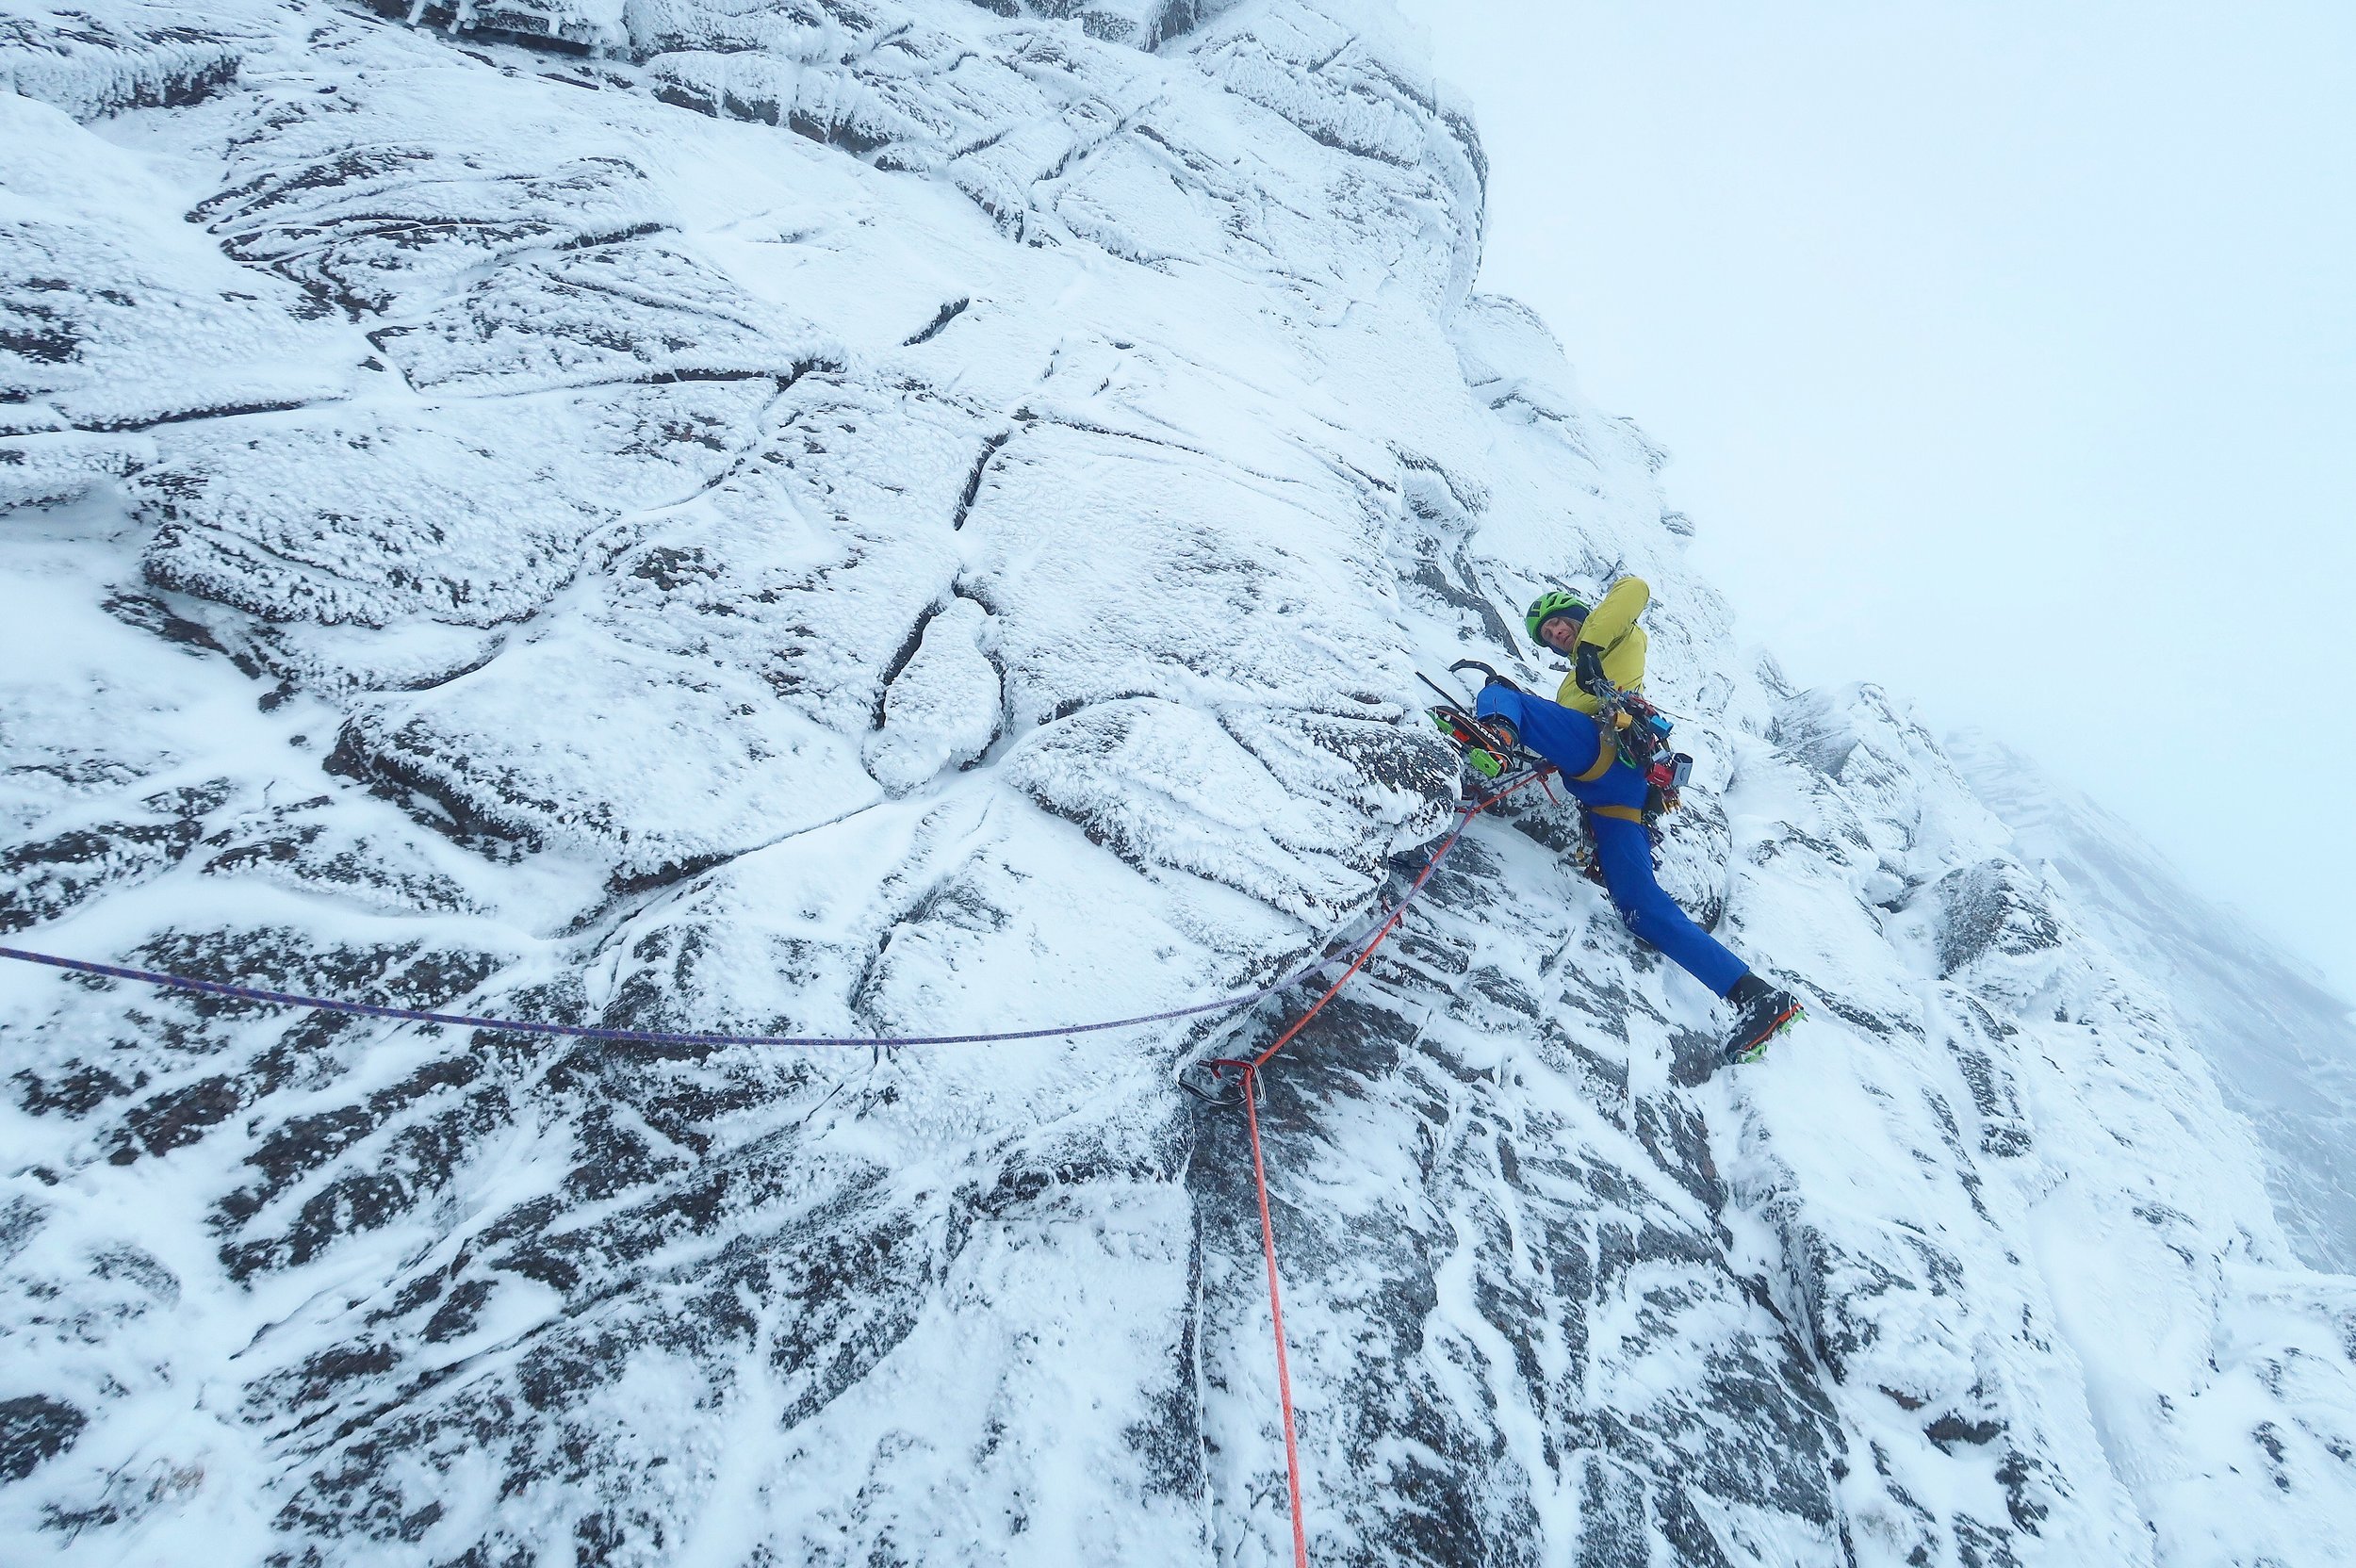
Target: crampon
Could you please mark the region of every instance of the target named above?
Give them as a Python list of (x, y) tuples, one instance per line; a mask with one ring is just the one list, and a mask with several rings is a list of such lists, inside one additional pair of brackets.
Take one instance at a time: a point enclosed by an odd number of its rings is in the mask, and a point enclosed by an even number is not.
[(1725, 1057), (1729, 1063), (1745, 1064), (1758, 1061), (1765, 1053), (1772, 1040), (1807, 1017), (1802, 1005), (1790, 992), (1778, 989), (1766, 989), (1746, 1004), (1725, 1047)]

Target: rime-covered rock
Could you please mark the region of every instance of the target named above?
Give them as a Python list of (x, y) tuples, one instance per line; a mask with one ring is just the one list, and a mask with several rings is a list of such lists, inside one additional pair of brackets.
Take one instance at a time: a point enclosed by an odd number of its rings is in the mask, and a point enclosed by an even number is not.
[(192, 17), (185, 8), (136, 4), (71, 8), (13, 0), (0, 10), (0, 89), (51, 105), (84, 122), (132, 109), (189, 106), (223, 90), (235, 80), (242, 64), (242, 52), (231, 37), (205, 25), (201, 12)]
[[(1900, 700), (1870, 685), (1793, 693), (1686, 562), (1665, 451), (1597, 411), (1543, 322), (1477, 286), (1485, 161), (1465, 112), (1376, 0), (220, 0), (173, 16), (118, 0), (0, 16), (0, 923), (10, 944), (374, 1006), (685, 1035), (815, 1037), (802, 1046), (528, 1037), (10, 969), (0, 975), (0, 1558), (390, 1564), (1284, 1561), (1290, 1544), (1253, 1152), (1235, 1110), (1200, 1105), (1172, 1077), (1265, 1046), (1315, 991), (1112, 1030), (1059, 1031), (1338, 972), (1459, 824), (1455, 761), (1420, 712), (1418, 673), (1491, 661), (1536, 690), (1561, 674), (1522, 645), (1517, 610), (1544, 585), (1640, 572), (1653, 587), (1653, 688), (1696, 783), (1660, 845), (1663, 881), (1810, 1018), (1759, 1066), (1714, 1076), (1715, 1007), (1682, 973), (1636, 946), (1574, 861), (1575, 816), (1533, 789), (1467, 825), (1395, 929), (1259, 1079), (1314, 1560), (1420, 1564), (2167, 1564), (2334, 1561), (2356, 1506), (2356, 1291), (2316, 1270), (2290, 1244), (2238, 1106), (2299, 1156), (2330, 1146), (2351, 1100), (2318, 1000), (2266, 1010), (2279, 1049), (2215, 1024), (2244, 988), (2185, 983), (2219, 923), (2157, 925), (2145, 868), (2052, 830), (2046, 794), (1964, 747), (1961, 770)], [(2339, 1168), (2276, 1172), (2309, 1262), (2345, 1260)]]

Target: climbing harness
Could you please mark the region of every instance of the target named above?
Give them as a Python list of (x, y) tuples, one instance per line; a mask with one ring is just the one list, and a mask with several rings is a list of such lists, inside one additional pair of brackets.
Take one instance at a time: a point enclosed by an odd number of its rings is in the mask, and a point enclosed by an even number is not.
[(1579, 778), (1586, 782), (1601, 776), (1614, 761), (1624, 761), (1644, 775), (1649, 788), (1643, 818), (1647, 825), (1681, 805), (1680, 792), (1690, 782), (1693, 761), (1692, 755), (1670, 750), (1668, 742), (1673, 727), (1669, 719), (1642, 694), (1601, 682), (1595, 694), (1598, 703), (1598, 722), (1615, 744), (1600, 748), (1595, 767)]

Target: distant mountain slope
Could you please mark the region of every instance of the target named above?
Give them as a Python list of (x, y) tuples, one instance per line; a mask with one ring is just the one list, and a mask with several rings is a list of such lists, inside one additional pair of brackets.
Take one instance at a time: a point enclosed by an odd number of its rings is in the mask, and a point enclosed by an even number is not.
[(2235, 1107), (2250, 1119), (2269, 1154), (2269, 1183), (2282, 1221), (2301, 1253), (2316, 1266), (2356, 1274), (2356, 1004), (2331, 993), (2307, 967), (2272, 945), (2228, 911), (2196, 893), (2124, 823), (1988, 736), (1951, 737), (1947, 748), (1978, 795), (2014, 830), (2024, 857), (2057, 873), (2089, 927), (2161, 988), (2191, 1039), (2209, 1060)]

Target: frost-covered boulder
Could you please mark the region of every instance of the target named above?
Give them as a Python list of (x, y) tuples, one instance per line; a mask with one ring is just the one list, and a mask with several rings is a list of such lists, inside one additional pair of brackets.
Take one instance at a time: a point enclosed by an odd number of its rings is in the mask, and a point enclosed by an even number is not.
[(1002, 723), (1003, 694), (999, 671), (989, 656), (991, 634), (990, 615), (973, 600), (961, 598), (924, 624), (912, 655), (888, 683), (876, 734), (867, 746), (868, 768), (886, 788), (900, 793), (929, 781), (946, 768), (973, 762), (997, 736)]
[(131, 109), (187, 106), (219, 93), (236, 79), (244, 59), (232, 33), (205, 24), (214, 19), (185, 8), (152, 5), (67, 7), (13, 0), (0, 9), (0, 90), (55, 106), (77, 120), (88, 121)]
[[(8, 325), (0, 334), (0, 433), (133, 432), (177, 421), (335, 399), (351, 392), (364, 346), (336, 329), (315, 302), (277, 280), (256, 277), (208, 244), (176, 216), (185, 204), (174, 181), (146, 160), (100, 139), (33, 97), (0, 96), (0, 137), (11, 149), (0, 175), (0, 294)], [(34, 442), (2, 470), (122, 473), (136, 460), (136, 447), (89, 441), (73, 446)]]

